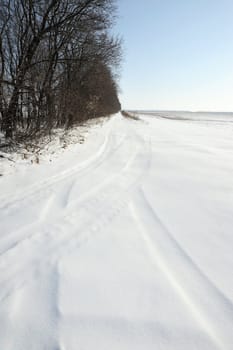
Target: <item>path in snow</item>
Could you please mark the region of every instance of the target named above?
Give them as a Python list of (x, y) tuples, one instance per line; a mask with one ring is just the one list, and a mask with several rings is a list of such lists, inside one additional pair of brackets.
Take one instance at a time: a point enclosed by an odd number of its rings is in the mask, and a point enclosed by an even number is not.
[[(210, 121), (172, 120), (158, 116), (144, 116), (141, 121), (132, 121), (116, 116), (96, 135), (102, 142), (88, 160), (80, 162), (75, 152), (68, 152), (68, 159), (60, 158), (52, 165), (40, 164), (37, 177), (34, 168), (26, 170), (23, 175), (17, 174), (1, 178), (0, 221), (0, 349), (18, 350), (49, 349), (53, 350), (102, 349), (156, 349), (160, 350), (177, 349), (229, 350), (233, 348), (233, 258), (232, 254), (233, 200), (233, 131), (232, 124)], [(81, 152), (88, 154), (88, 143)]]

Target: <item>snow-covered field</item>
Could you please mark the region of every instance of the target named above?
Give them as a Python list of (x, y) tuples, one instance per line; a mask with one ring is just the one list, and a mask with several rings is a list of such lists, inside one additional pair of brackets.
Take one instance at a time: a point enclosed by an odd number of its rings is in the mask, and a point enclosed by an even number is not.
[(140, 121), (124, 119), (118, 115), (91, 132), (85, 143), (72, 146), (51, 161), (45, 159), (39, 164), (18, 167), (10, 174), (0, 177), (0, 349), (5, 350), (160, 350), (233, 350), (233, 117), (229, 115), (203, 115), (187, 117), (169, 114), (143, 115)]

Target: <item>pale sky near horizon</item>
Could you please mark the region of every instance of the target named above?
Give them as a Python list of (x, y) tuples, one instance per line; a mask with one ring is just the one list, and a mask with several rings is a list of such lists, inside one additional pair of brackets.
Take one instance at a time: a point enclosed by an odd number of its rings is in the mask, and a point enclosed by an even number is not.
[(146, 0), (142, 1), (126, 0), (118, 0), (119, 17), (115, 29), (124, 40), (123, 48), (124, 54), (121, 72), (120, 86), (121, 90), (120, 98), (123, 109), (147, 109), (188, 110), (233, 111), (233, 0)]

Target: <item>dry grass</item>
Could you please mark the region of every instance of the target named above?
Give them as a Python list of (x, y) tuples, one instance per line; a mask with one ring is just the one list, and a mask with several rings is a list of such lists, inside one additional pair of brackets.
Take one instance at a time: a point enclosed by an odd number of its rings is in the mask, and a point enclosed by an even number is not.
[(121, 111), (122, 116), (124, 116), (124, 117), (138, 121), (141, 119), (136, 115), (131, 113), (133, 112), (130, 112), (129, 114), (129, 112), (122, 110), (124, 111)]

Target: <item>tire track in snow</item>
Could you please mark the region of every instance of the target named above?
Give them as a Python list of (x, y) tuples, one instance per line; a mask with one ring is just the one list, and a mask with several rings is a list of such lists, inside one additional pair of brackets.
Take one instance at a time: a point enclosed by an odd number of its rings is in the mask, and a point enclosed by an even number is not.
[[(69, 208), (63, 213), (62, 218), (54, 223), (54, 217), (52, 223), (45, 222), (39, 231), (21, 240), (2, 255), (0, 262), (0, 269), (3, 270), (9, 269), (7, 279), (0, 279), (0, 291), (2, 286), (3, 293), (0, 293), (0, 297), (2, 300), (8, 297), (15, 290), (27, 284), (29, 280), (36, 278), (35, 271), (40, 264), (41, 260), (50, 262), (58, 259), (69, 250), (77, 249), (83, 244), (100, 234), (119, 214), (127, 205), (130, 199), (130, 194), (137, 184), (143, 179), (145, 174), (148, 170), (148, 159), (144, 159), (140, 153), (140, 149), (145, 149), (149, 143), (142, 139), (139, 149), (134, 149), (134, 153), (127, 160), (123, 168), (120, 173), (114, 173), (105, 188), (99, 187), (95, 188), (95, 194), (89, 195), (80, 207), (80, 203), (75, 203), (73, 209)], [(23, 261), (19, 264), (15, 266), (15, 261), (17, 261), (17, 254), (24, 256)], [(141, 166), (136, 166), (139, 160)], [(137, 135), (133, 135), (132, 142)], [(132, 168), (135, 168), (132, 173)]]
[[(83, 194), (77, 199), (69, 201), (69, 198), (75, 183), (79, 181), (79, 177), (73, 179), (71, 184), (65, 184), (66, 189), (65, 193), (61, 190), (56, 193), (51, 193), (50, 197), (48, 198), (42, 211), (39, 215), (39, 218), (31, 223), (24, 225), (16, 230), (14, 230), (5, 237), (0, 240), (0, 256), (4, 254), (9, 250), (13, 249), (22, 243), (26, 240), (30, 239), (37, 234), (30, 232), (36, 230), (39, 224), (47, 225), (56, 219), (61, 220), (59, 219), (66, 216), (69, 211), (71, 213), (77, 206), (81, 207), (94, 195), (98, 192), (102, 190), (115, 180), (120, 177), (122, 173), (128, 168), (129, 164), (129, 160), (127, 160), (126, 163), (119, 172), (113, 174), (108, 176), (108, 178), (103, 179), (101, 183), (96, 184)], [(110, 152), (108, 158), (114, 156), (116, 152), (120, 149), (126, 139), (125, 135)], [(95, 168), (97, 169), (104, 163), (102, 162)], [(134, 155), (129, 159), (134, 158)]]
[[(86, 172), (96, 165), (98, 165), (105, 161), (105, 154), (108, 158), (108, 150), (111, 149), (109, 145), (111, 141), (112, 131), (114, 124), (106, 135), (103, 143), (95, 154), (88, 159), (82, 162), (75, 166), (63, 171), (58, 174), (51, 176), (47, 179), (36, 183), (28, 187), (26, 190), (20, 191), (13, 195), (10, 193), (1, 198), (0, 199), (1, 203), (0, 210), (4, 210), (11, 206), (15, 206), (16, 203), (34, 196), (37, 193), (37, 198), (42, 195), (42, 191), (47, 189), (57, 183), (66, 179), (71, 176), (75, 175), (78, 173)], [(9, 200), (9, 196), (11, 199)]]
[[(0, 306), (4, 308), (5, 312), (2, 316), (1, 325), (8, 321), (8, 305), (13, 305), (12, 322), (9, 326), (7, 336), (3, 328), (3, 336), (7, 339), (18, 329), (19, 340), (18, 344), (24, 349), (23, 338), (28, 329), (33, 333), (41, 328), (40, 321), (33, 317), (33, 310), (28, 310), (27, 319), (29, 321), (27, 329), (20, 327), (20, 321), (24, 316), (22, 307), (27, 302), (27, 298), (32, 298), (32, 305), (34, 297), (41, 307), (41, 311), (47, 319), (46, 324), (53, 324), (52, 330), (59, 329), (59, 320), (60, 316), (59, 301), (55, 295), (59, 286), (59, 263), (63, 257), (73, 253), (78, 254), (79, 248), (91, 241), (107, 233), (107, 228), (111, 227), (113, 220), (119, 216), (120, 212), (127, 207), (132, 192), (148, 171), (149, 160), (144, 158), (142, 150), (149, 146), (147, 141), (134, 133), (128, 137), (128, 141), (120, 151), (125, 153), (123, 167), (118, 171), (109, 163), (109, 177), (86, 193), (83, 200), (74, 201), (71, 206), (69, 197), (76, 184), (68, 182), (66, 187), (69, 193), (61, 191), (61, 195), (66, 196), (64, 213), (60, 212), (61, 217), (52, 217), (51, 223), (49, 219), (57, 197), (51, 198), (46, 208), (39, 226), (35, 225), (28, 230), (34, 231), (31, 235), (22, 239), (0, 258)], [(49, 338), (43, 339), (41, 345), (48, 348), (61, 348), (58, 341), (53, 342), (53, 335), (49, 332)], [(18, 300), (19, 307), (17, 312), (12, 303), (20, 294), (24, 297)], [(49, 300), (43, 304), (44, 293), (55, 297)], [(118, 157), (111, 147), (109, 154), (114, 158)], [(50, 278), (56, 279), (57, 283), (50, 283)], [(16, 342), (12, 339), (12, 350)], [(12, 323), (17, 328), (12, 330)], [(35, 286), (32, 290), (30, 286)]]
[(218, 349), (225, 350), (231, 350), (233, 347), (233, 305), (204, 274), (173, 237), (160, 220), (152, 207), (148, 201), (142, 189), (135, 192), (134, 199), (130, 204), (131, 212), (140, 231), (151, 257), (152, 263), (160, 268), (173, 288), (175, 293), (177, 293), (186, 306), (188, 310), (205, 331)]
[[(33, 206), (33, 201), (37, 206), (42, 196), (46, 201), (37, 219), (35, 219), (31, 222), (24, 224), (16, 229), (12, 228), (12, 233), (8, 233), (6, 237), (2, 237), (0, 241), (0, 255), (17, 244), (18, 240), (23, 234), (32, 230), (36, 229), (37, 225), (48, 219), (50, 223), (52, 219), (59, 218), (60, 216), (64, 216), (67, 212), (68, 203), (71, 209), (78, 204), (82, 205), (82, 203), (98, 190), (99, 190), (105, 186), (119, 174), (110, 175), (108, 179), (101, 180), (102, 182), (90, 187), (86, 192), (81, 194), (78, 199), (70, 200), (70, 196), (72, 192), (72, 189), (79, 180), (81, 178), (85, 175), (84, 172), (88, 174), (99, 169), (103, 164), (117, 152), (124, 143), (127, 137), (125, 133), (115, 145), (105, 152), (106, 154), (104, 158), (100, 162), (92, 164), (92, 167), (85, 168), (82, 172), (78, 172), (78, 176), (73, 173), (73, 180), (71, 177), (71, 184), (66, 184), (61, 188), (57, 188), (52, 191), (52, 187), (56, 184), (50, 184), (51, 189), (47, 188), (30, 200), (27, 204), (29, 208)], [(1, 215), (5, 219), (9, 213), (2, 210)], [(28, 220), (28, 216), (25, 211), (25, 219)], [(64, 188), (67, 187), (65, 191), (67, 193), (64, 193)], [(14, 216), (14, 211), (10, 214)], [(66, 177), (63, 181), (67, 180), (68, 177)], [(56, 202), (60, 204), (57, 207)], [(18, 210), (21, 210), (21, 204)], [(26, 199), (23, 197), (22, 202)], [(16, 222), (12, 223), (16, 226)], [(50, 219), (49, 214), (52, 214)], [(46, 195), (49, 197), (46, 199)], [(122, 169), (120, 171), (121, 174)]]
[[(38, 219), (28, 223), (16, 229), (12, 229), (12, 233), (8, 233), (6, 237), (2, 237), (0, 241), (0, 256), (10, 250), (14, 248), (23, 241), (31, 238), (36, 234), (30, 232), (36, 230), (38, 225), (44, 223), (50, 223), (55, 219), (59, 220), (66, 215), (68, 211), (76, 210), (75, 209), (78, 204), (80, 206), (85, 205), (85, 202), (99, 191), (103, 191), (106, 186), (120, 178), (122, 183), (127, 181), (127, 176), (123, 175), (129, 168), (136, 155), (137, 151), (140, 152), (140, 149), (147, 149), (149, 157), (144, 161), (144, 169), (141, 174), (140, 179), (136, 178), (136, 183), (145, 178), (145, 174), (148, 170), (150, 166), (150, 158), (151, 146), (150, 139), (148, 140), (139, 136), (141, 147), (140, 146), (135, 150), (133, 147), (133, 155), (128, 159), (126, 161), (123, 167), (119, 171), (109, 175), (108, 178), (101, 179), (101, 182), (91, 187), (77, 199), (73, 200), (69, 198), (76, 183), (79, 183), (80, 176), (84, 177), (82, 172), (79, 176), (73, 179), (71, 184), (65, 184), (62, 189), (56, 188), (56, 192), (51, 192), (49, 197), (43, 207)], [(101, 165), (105, 164), (107, 160), (116, 156), (116, 152), (121, 151), (121, 147), (127, 142), (127, 144), (133, 143), (133, 139), (138, 137), (136, 134), (130, 135), (126, 133), (125, 135), (120, 135), (120, 141), (109, 150), (107, 159), (94, 167), (97, 171)], [(64, 191), (69, 193), (63, 193), (64, 186), (68, 188)], [(38, 201), (38, 196), (33, 200)], [(30, 207), (32, 204), (30, 201)], [(127, 186), (126, 182), (125, 186)], [(132, 188), (133, 183), (131, 185)]]
[[(121, 199), (122, 192), (118, 191), (117, 196), (112, 193), (107, 195), (99, 196), (98, 200), (95, 199), (89, 202), (86, 208), (82, 211), (82, 215), (78, 216), (76, 212), (70, 214), (58, 223), (49, 225), (44, 231), (40, 232), (35, 236), (23, 241), (15, 248), (10, 250), (2, 257), (0, 265), (0, 271), (6, 271), (4, 278), (0, 278), (0, 302), (4, 301), (8, 297), (17, 290), (28, 284), (28, 282), (37, 278), (36, 270), (40, 270), (40, 265), (55, 263), (63, 256), (74, 250), (78, 252), (78, 250), (83, 244), (87, 244), (91, 239), (96, 238), (102, 234), (103, 229), (107, 227), (119, 214), (123, 209), (127, 207), (128, 198)], [(23, 257), (18, 264), (15, 263), (22, 254)], [(106, 211), (106, 202), (110, 203)], [(98, 212), (95, 210), (98, 206)]]

